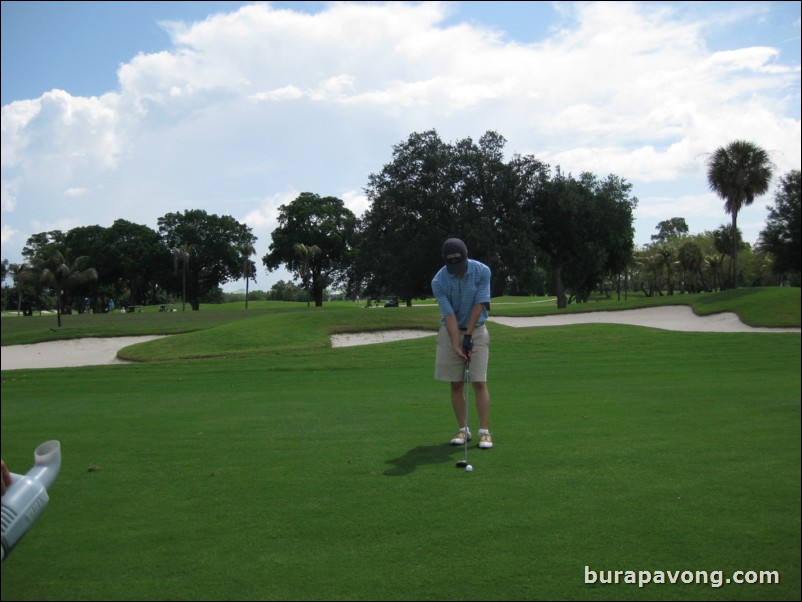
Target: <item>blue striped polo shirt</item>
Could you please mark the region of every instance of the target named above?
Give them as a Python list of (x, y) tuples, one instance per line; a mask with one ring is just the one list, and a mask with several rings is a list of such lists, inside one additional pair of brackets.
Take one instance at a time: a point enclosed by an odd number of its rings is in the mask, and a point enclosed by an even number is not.
[[(434, 296), (437, 301), (442, 317), (440, 324), (444, 325), (446, 316), (456, 314), (458, 324), (461, 329), (467, 328), (470, 315), (475, 304), (490, 304), (490, 282), (491, 272), (488, 266), (469, 258), (466, 271), (461, 277), (450, 273), (444, 265), (433, 278), (431, 285)], [(487, 311), (485, 306), (476, 326), (481, 326), (487, 320)]]

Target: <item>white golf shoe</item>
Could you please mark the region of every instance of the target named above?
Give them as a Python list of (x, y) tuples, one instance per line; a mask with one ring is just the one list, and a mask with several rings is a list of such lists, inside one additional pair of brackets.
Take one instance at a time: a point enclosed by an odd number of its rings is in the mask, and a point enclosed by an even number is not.
[(465, 438), (467, 434), (467, 441), (470, 441), (472, 437), (470, 431), (466, 428), (460, 429), (455, 437), (451, 439), (450, 444), (454, 446), (464, 445), (466, 441)]

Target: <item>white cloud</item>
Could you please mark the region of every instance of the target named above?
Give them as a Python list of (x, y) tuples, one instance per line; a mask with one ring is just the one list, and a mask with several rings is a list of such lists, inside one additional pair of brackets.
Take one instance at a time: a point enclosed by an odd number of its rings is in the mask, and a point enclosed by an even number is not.
[(0, 184), (0, 207), (5, 214), (5, 212), (12, 213), (17, 203), (16, 194), (17, 194), (16, 190), (18, 185), (18, 181), (7, 181), (4, 178)]
[(68, 197), (75, 198), (81, 197), (87, 194), (90, 191), (86, 188), (74, 187), (68, 189), (64, 191), (64, 196)]
[(248, 98), (256, 102), (269, 101), (296, 100), (303, 97), (304, 93), (302, 90), (295, 86), (290, 85), (265, 92), (260, 92), (249, 95)]
[(361, 218), (363, 214), (370, 206), (369, 200), (366, 194), (361, 190), (350, 190), (342, 193), (340, 197), (343, 201), (346, 208), (350, 210), (357, 218)]
[(4, 223), (0, 229), (0, 240), (2, 240), (2, 244), (4, 245), (11, 243), (19, 234), (19, 232), (10, 226), (5, 224)]
[(264, 199), (260, 203), (259, 207), (249, 212), (242, 218), (242, 222), (252, 228), (254, 232), (263, 233), (269, 233), (278, 225), (279, 207), (290, 203), (298, 197), (300, 193), (294, 190), (288, 190)]
[(655, 226), (658, 222), (675, 217), (686, 216), (692, 218), (700, 218), (698, 217), (724, 220), (723, 203), (714, 193), (703, 193), (695, 195), (682, 195), (675, 197), (656, 197), (641, 199), (644, 203), (642, 209), (640, 205), (636, 212), (639, 218), (648, 218), (655, 221)]

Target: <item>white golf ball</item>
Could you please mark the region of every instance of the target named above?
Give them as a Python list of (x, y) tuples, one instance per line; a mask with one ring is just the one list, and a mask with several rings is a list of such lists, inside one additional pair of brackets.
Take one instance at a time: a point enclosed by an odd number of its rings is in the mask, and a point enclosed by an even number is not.
[(471, 466), (470, 464), (466, 466), (465, 470), (468, 472), (472, 472), (473, 470), (472, 464)]

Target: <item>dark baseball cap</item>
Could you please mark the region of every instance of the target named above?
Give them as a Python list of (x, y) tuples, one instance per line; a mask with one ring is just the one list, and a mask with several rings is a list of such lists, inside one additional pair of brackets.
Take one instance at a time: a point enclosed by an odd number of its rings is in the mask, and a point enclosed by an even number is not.
[(450, 238), (443, 244), (443, 256), (448, 272), (452, 274), (461, 274), (466, 271), (468, 260), (467, 256), (468, 252), (465, 244), (462, 240), (455, 238)]

